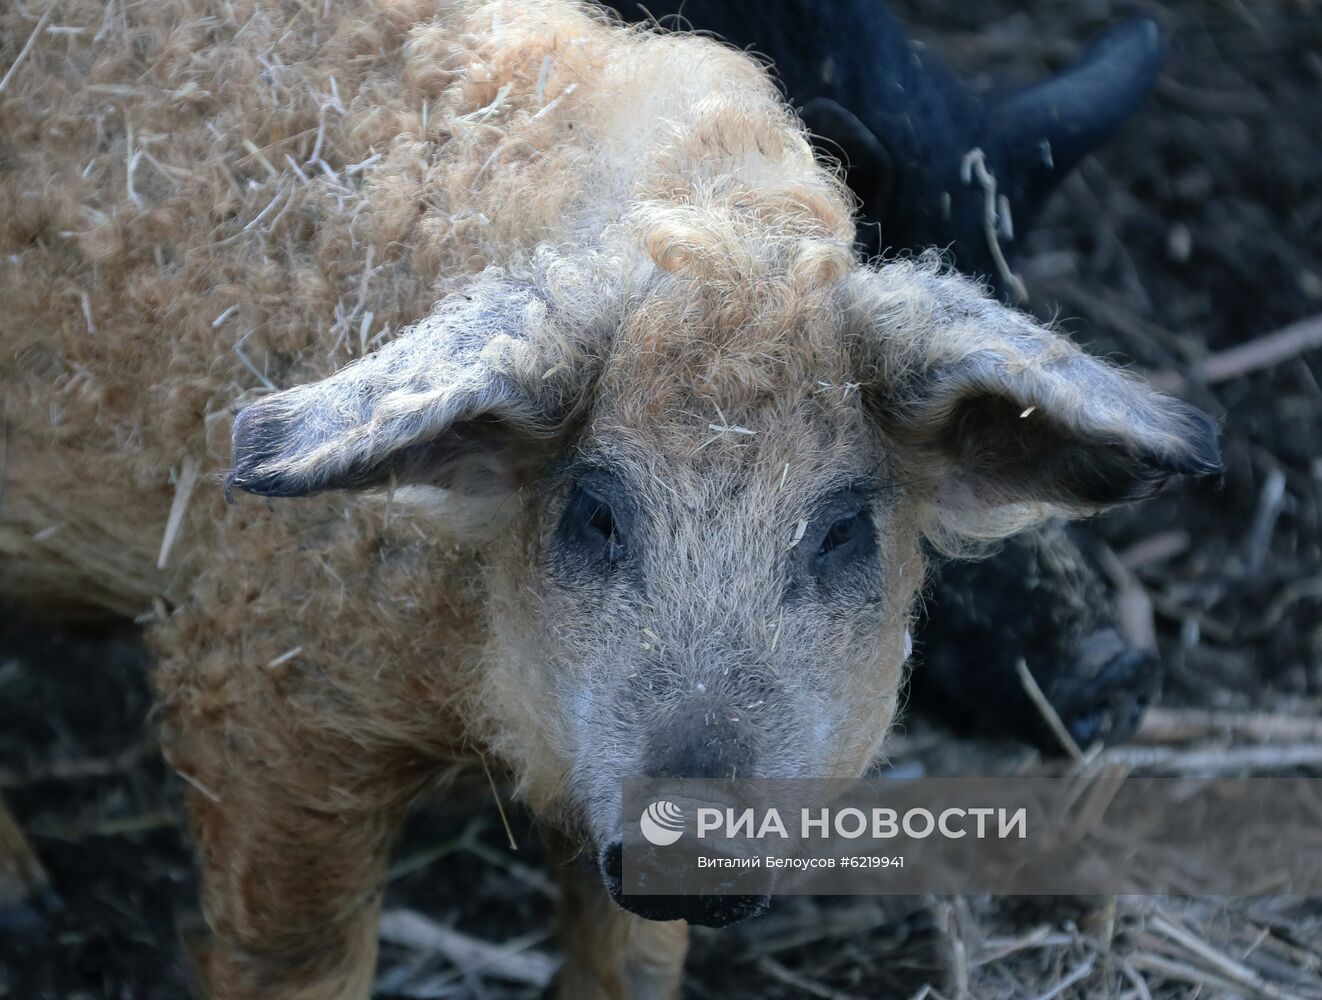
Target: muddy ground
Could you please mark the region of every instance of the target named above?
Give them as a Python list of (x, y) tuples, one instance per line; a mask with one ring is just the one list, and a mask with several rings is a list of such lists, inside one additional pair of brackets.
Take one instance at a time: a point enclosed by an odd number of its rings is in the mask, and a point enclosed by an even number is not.
[[(1322, 350), (1300, 351), (1296, 340), (1272, 355), (1258, 339), (1290, 327), (1303, 339), (1322, 322), (1322, 9), (1307, 0), (1187, 0), (1153, 9), (1173, 41), (1169, 70), (1142, 115), (1063, 186), (1026, 242), (1021, 269), (1037, 313), (1055, 317), (1092, 349), (1181, 382), (1186, 397), (1224, 418), (1227, 471), (1222, 484), (1179, 485), (1140, 508), (1118, 512), (1096, 524), (1152, 609), (1169, 677), (1163, 701), (1167, 721), (1192, 708), (1264, 713), (1241, 725), (1196, 726), (1181, 738), (1204, 750), (1253, 743), (1269, 768), (1274, 745), (1300, 746), (1298, 721), (1322, 716)], [(12, 609), (0, 627), (0, 791), (29, 830), (50, 873), (54, 896), (38, 924), (0, 929), (0, 998), (164, 998), (187, 995), (187, 944), (199, 931), (189, 850), (180, 825), (180, 786), (152, 753), (145, 655), (131, 626), (70, 628), (28, 623)], [(785, 900), (766, 917), (725, 932), (696, 934), (687, 988), (692, 997), (1103, 997), (1322, 996), (1322, 900)], [(554, 895), (529, 818), (511, 811), (518, 853), (510, 851), (489, 790), (480, 785), (455, 799), (420, 810), (410, 825), (386, 894), (387, 911), (412, 910), (495, 951), (465, 958), (420, 944), (401, 920), (383, 949), (379, 996), (536, 996), (555, 956), (548, 928)], [(918, 35), (959, 65), (998, 80), (1026, 81), (1063, 64), (1092, 33), (1137, 7), (1116, 1), (908, 0), (898, 6)], [(915, 719), (897, 757), (927, 768), (940, 735)], [(978, 760), (989, 749), (944, 736), (946, 766)], [(1203, 365), (1208, 357), (1248, 343), (1256, 348)], [(1140, 739), (1177, 739), (1149, 728)]]

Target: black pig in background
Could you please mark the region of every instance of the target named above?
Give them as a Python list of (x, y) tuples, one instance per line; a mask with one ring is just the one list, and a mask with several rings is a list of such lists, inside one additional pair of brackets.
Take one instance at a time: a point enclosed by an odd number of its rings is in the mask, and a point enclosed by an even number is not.
[(940, 247), (960, 270), (983, 279), (1007, 299), (1015, 299), (1018, 285), (1008, 266), (1013, 257), (1016, 227), (1022, 232), (1060, 180), (1136, 111), (1155, 83), (1165, 59), (1165, 46), (1154, 21), (1140, 17), (1125, 22), (1092, 43), (1071, 68), (1029, 87), (982, 93), (962, 81), (931, 51), (912, 42), (879, 0), (619, 0), (612, 5), (628, 20), (656, 20), (665, 26), (710, 33), (771, 60), (774, 73), (825, 154), (844, 163), (849, 184), (861, 203), (860, 246), (868, 254)]
[[(1155, 21), (1139, 17), (1122, 23), (1092, 43), (1070, 68), (1028, 87), (981, 93), (960, 79), (933, 52), (911, 41), (880, 0), (617, 0), (611, 4), (625, 19), (706, 32), (764, 56), (826, 156), (840, 160), (860, 205), (859, 249), (868, 255), (940, 249), (962, 272), (977, 276), (1009, 302), (1027, 298), (1012, 268), (1015, 243), (1060, 180), (1136, 111), (1157, 80), (1166, 51)], [(1018, 738), (1059, 753), (1062, 743), (1027, 693), (1018, 664), (1024, 662), (1078, 746), (1129, 739), (1161, 683), (1161, 666), (1153, 651), (1128, 644), (1115, 622), (1110, 588), (1077, 530), (1054, 529), (1010, 540), (985, 562), (939, 565), (926, 617), (916, 637), (917, 663), (910, 700), (963, 731)]]

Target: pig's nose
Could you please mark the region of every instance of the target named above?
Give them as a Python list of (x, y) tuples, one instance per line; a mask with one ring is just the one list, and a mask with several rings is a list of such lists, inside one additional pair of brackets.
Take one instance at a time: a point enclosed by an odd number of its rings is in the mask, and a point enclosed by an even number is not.
[(683, 920), (691, 924), (712, 927), (727, 926), (764, 912), (769, 904), (769, 897), (765, 895), (648, 895), (624, 893), (622, 885), (622, 845), (619, 840), (600, 850), (598, 863), (604, 883), (613, 900), (623, 909), (649, 920), (662, 921)]
[(1079, 667), (1067, 686), (1059, 682), (1052, 694), (1052, 702), (1076, 743), (1086, 748), (1100, 741), (1110, 744), (1124, 742), (1134, 734), (1148, 705), (1159, 692), (1163, 672), (1161, 663), (1153, 653), (1127, 646), (1116, 636), (1110, 640), (1119, 651), (1106, 647), (1106, 655), (1089, 658), (1090, 646), (1096, 643), (1093, 635), (1080, 642)]
[(712, 709), (710, 705), (695, 704), (679, 711), (649, 733), (644, 745), (644, 776), (658, 778), (729, 779), (750, 776), (755, 757), (754, 735), (751, 725), (738, 712)]

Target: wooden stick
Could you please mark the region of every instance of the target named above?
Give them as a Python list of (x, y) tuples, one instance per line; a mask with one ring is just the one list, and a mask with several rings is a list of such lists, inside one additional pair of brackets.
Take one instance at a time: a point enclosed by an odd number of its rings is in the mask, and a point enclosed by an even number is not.
[(496, 944), (475, 938), (439, 924), (414, 911), (400, 909), (385, 911), (380, 918), (379, 933), (382, 941), (418, 950), (435, 952), (443, 956), (464, 974), (482, 972), (542, 989), (549, 984), (559, 964), (556, 959), (531, 947), (550, 936), (547, 932), (540, 932), (502, 944)]
[(1289, 1000), (1289, 995), (1264, 979), (1256, 972), (1241, 963), (1218, 951), (1207, 942), (1159, 914), (1154, 914), (1150, 922), (1152, 929), (1196, 955), (1222, 975), (1238, 984), (1273, 1000)]
[(1267, 771), (1307, 765), (1322, 765), (1322, 743), (1292, 743), (1233, 747), (1199, 747), (1186, 750), (1152, 746), (1112, 747), (1102, 752), (1099, 758), (1104, 763), (1125, 765), (1137, 769), (1153, 768), (1187, 774), (1233, 774), (1245, 771)]
[(1179, 709), (1154, 706), (1148, 710), (1134, 739), (1135, 743), (1173, 743), (1198, 741), (1219, 737), (1253, 740), (1262, 743), (1277, 742), (1322, 743), (1322, 718), (1267, 712), (1240, 712), (1192, 709)]
[(1078, 765), (1085, 761), (1084, 754), (1037, 683), (1023, 658), (1019, 658), (1016, 663), (1016, 669), (1023, 688), (1063, 748)]
[(1307, 351), (1322, 348), (1322, 316), (1313, 316), (1301, 320), (1274, 332), (1210, 356), (1191, 366), (1188, 379), (1179, 372), (1165, 371), (1155, 373), (1148, 379), (1154, 387), (1171, 392), (1178, 391), (1190, 380), (1207, 384), (1216, 384), (1244, 374), (1272, 367)]
[(795, 990), (798, 994), (820, 998), (824, 1000), (858, 1000), (853, 995), (840, 992), (792, 971), (770, 957), (765, 957), (758, 962), (758, 967), (773, 978)]
[(14, 76), (16, 71), (30, 53), (38, 38), (44, 30), (54, 10), (54, 2), (42, 15), (33, 31), (0, 82), (0, 93), (4, 92)]

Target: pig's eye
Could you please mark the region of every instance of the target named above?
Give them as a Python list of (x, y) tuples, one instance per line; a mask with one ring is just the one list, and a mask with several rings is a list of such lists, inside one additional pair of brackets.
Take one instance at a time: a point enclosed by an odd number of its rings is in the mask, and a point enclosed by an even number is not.
[(867, 511), (863, 510), (837, 519), (831, 525), (821, 540), (817, 553), (818, 561), (824, 563), (841, 564), (863, 555), (875, 545), (872, 523)]
[(579, 486), (570, 498), (561, 521), (562, 536), (579, 548), (600, 558), (604, 558), (612, 565), (624, 559), (627, 553), (624, 536), (619, 527), (614, 511), (608, 502), (585, 488)]

